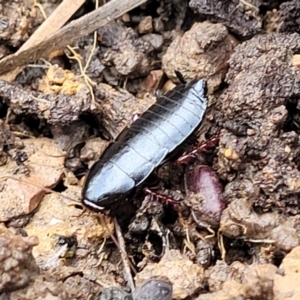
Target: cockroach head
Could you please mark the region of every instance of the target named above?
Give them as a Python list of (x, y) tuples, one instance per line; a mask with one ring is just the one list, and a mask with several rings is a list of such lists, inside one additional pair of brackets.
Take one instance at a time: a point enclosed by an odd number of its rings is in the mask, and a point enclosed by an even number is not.
[(96, 212), (103, 212), (105, 209), (105, 207), (97, 205), (97, 204), (85, 198), (83, 198), (82, 201), (83, 204), (89, 209)]
[(120, 171), (116, 164), (112, 163), (109, 161), (104, 164), (102, 160), (98, 160), (91, 168), (87, 176), (82, 190), (82, 201), (84, 205), (91, 209), (99, 211), (108, 210), (117, 202), (125, 197), (135, 186), (134, 180), (125, 173)]
[(110, 194), (100, 195), (97, 197), (92, 197), (93, 195), (92, 193), (85, 192), (82, 196), (82, 203), (88, 208), (93, 211), (100, 212), (106, 211), (110, 210), (113, 205), (114, 204), (124, 197), (124, 195), (115, 193)]

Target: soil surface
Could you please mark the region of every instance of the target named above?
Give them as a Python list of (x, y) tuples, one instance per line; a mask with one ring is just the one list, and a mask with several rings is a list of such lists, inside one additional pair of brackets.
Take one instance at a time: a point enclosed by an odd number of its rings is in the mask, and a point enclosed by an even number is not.
[[(300, 25), (300, 1), (224, 0), (150, 0), (66, 48), (31, 64), (0, 77), (0, 300), (28, 299), (167, 300), (175, 299), (206, 300), (267, 300), (300, 299)], [(160, 97), (175, 86), (199, 79), (206, 80), (208, 107), (199, 129), (178, 148), (174, 154), (129, 195), (111, 205), (110, 209), (102, 212), (89, 211), (81, 202), (81, 194), (86, 174), (113, 140)], [(38, 1), (0, 0), (0, 59), (16, 52), (44, 21), (43, 10), (49, 17), (62, 1)], [(95, 9), (95, 1), (87, 0), (69, 21), (79, 18)], [(183, 155), (200, 145), (201, 151), (182, 159)]]

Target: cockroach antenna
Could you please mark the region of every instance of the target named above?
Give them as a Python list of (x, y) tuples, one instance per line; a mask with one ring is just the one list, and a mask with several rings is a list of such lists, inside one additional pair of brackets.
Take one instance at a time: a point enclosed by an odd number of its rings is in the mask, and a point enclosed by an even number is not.
[(75, 198), (70, 197), (65, 195), (62, 195), (61, 193), (54, 191), (53, 190), (37, 184), (30, 182), (26, 180), (9, 175), (5, 175), (0, 177), (0, 181), (7, 179), (11, 179), (17, 181), (33, 186), (41, 189), (48, 193), (56, 194), (57, 195), (71, 201), (76, 203), (76, 205), (81, 205), (82, 207), (82, 204), (80, 200)]
[[(130, 277), (128, 279), (132, 290), (134, 290), (134, 286), (132, 278), (130, 275), (130, 269), (135, 275), (137, 272), (134, 266), (128, 258), (125, 249), (125, 243), (121, 235), (121, 231), (116, 219), (114, 219), (114, 222), (116, 230), (117, 238), (114, 235), (110, 230), (107, 224), (105, 222), (106, 229), (107, 229), (112, 240), (118, 249), (120, 250), (126, 274)], [(9, 175), (5, 175), (0, 177), (0, 181), (2, 181), (6, 179), (10, 179), (39, 188), (45, 191), (45, 192), (55, 194), (68, 200), (72, 202), (74, 202), (70, 204), (83, 206), (83, 213), (76, 217), (81, 217), (86, 210), (86, 209), (82, 204), (80, 200), (67, 196), (55, 191), (37, 184)]]

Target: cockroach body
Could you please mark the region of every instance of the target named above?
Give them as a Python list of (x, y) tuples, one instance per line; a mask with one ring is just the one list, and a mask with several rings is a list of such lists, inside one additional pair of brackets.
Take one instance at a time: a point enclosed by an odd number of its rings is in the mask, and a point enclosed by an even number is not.
[(206, 84), (204, 80), (195, 80), (188, 83), (180, 85), (159, 98), (156, 102), (127, 128), (122, 131), (115, 141), (110, 144), (99, 159), (92, 167), (86, 179), (82, 192), (82, 200), (83, 204), (92, 209), (97, 210), (109, 209), (113, 203), (123, 198), (136, 187), (146, 180), (156, 167), (162, 164), (168, 155), (184, 142), (200, 125), (205, 113), (208, 103), (206, 95)]

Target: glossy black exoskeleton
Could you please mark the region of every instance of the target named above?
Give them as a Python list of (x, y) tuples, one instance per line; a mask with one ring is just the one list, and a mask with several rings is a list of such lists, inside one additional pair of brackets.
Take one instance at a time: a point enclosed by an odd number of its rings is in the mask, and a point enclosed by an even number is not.
[(115, 141), (110, 144), (99, 159), (92, 167), (86, 179), (82, 193), (82, 198), (83, 204), (92, 209), (97, 210), (109, 209), (113, 203), (124, 197), (136, 187), (140, 185), (153, 171), (157, 167), (162, 164), (167, 155), (171, 153), (187, 139), (199, 126), (204, 116), (207, 107), (206, 88), (205, 80), (195, 80), (188, 83), (180, 85), (159, 98), (155, 104), (154, 104), (127, 128), (122, 131)]

